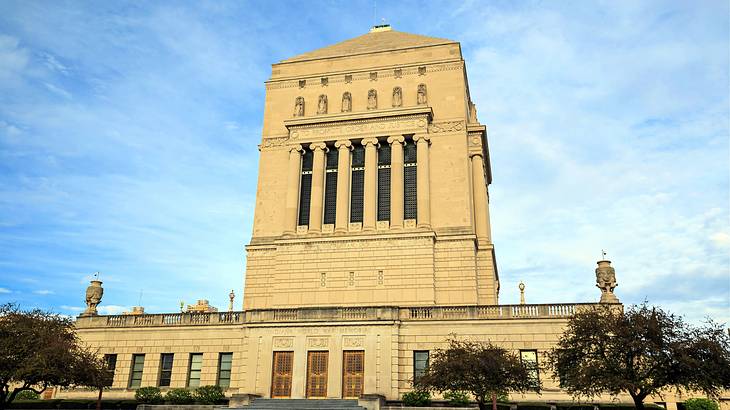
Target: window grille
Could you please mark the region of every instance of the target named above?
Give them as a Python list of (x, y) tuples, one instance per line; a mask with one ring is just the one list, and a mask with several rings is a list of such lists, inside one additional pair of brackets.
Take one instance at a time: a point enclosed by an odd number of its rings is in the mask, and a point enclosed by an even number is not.
[(351, 182), (350, 222), (354, 223), (363, 221), (364, 185), (364, 147), (361, 145), (356, 145), (352, 151)]
[(414, 382), (424, 375), (429, 363), (429, 351), (413, 351), (414, 357), (413, 378)]
[(537, 350), (520, 350), (520, 359), (524, 366), (527, 368), (530, 381), (535, 386), (539, 385), (539, 368), (538, 363)]
[(384, 144), (379, 147), (378, 152), (377, 196), (377, 221), (388, 221), (390, 218), (390, 197), (391, 167), (391, 149), (390, 145)]
[(332, 149), (327, 153), (326, 160), (325, 193), (324, 206), (324, 224), (335, 224), (336, 208), (337, 186), (338, 149)]
[(199, 387), (202, 367), (202, 363), (203, 357), (202, 353), (190, 353), (190, 361), (188, 373), (188, 387)]
[(140, 387), (144, 366), (145, 354), (134, 354), (132, 358), (132, 365), (129, 386), (130, 389), (135, 389)]
[(229, 388), (230, 384), (232, 365), (232, 353), (220, 353), (219, 356), (218, 379), (218, 385), (222, 388)]
[(170, 386), (174, 354), (170, 353), (162, 353), (160, 359), (160, 378), (158, 383), (159, 387), (168, 387)]
[(417, 219), (417, 152), (415, 143), (410, 139), (405, 141), (404, 150), (404, 219)]
[(298, 225), (309, 225), (311, 192), (312, 176), (313, 162), (313, 154), (311, 150), (306, 150), (303, 155), (302, 160), (302, 169), (301, 173), (299, 206)]

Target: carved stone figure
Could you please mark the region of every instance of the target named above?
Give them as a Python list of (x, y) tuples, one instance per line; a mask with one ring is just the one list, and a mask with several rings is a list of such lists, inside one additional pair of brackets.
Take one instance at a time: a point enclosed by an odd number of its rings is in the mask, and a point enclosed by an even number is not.
[(393, 91), (392, 102), (392, 106), (395, 107), (401, 107), (402, 105), (402, 91), (401, 87), (394, 87)]
[(294, 117), (299, 117), (304, 116), (304, 114), (305, 102), (303, 97), (297, 97), (295, 101)]
[(341, 111), (344, 112), (351, 112), (352, 110), (352, 100), (351, 93), (349, 92), (345, 92), (342, 97), (342, 104)]
[(417, 104), (419, 105), (423, 105), (427, 104), (427, 94), (426, 85), (424, 84), (420, 84), (418, 85), (417, 98)]
[(367, 109), (370, 110), (377, 109), (377, 91), (373, 89), (370, 89), (368, 93), (368, 102)]
[(85, 301), (87, 306), (86, 310), (82, 314), (82, 316), (89, 316), (98, 314), (97, 307), (101, 301), (103, 294), (103, 289), (101, 286), (102, 282), (98, 280), (92, 280), (86, 290), (85, 297)]
[(613, 292), (617, 285), (615, 274), (615, 269), (610, 265), (610, 261), (606, 260), (598, 261), (598, 267), (595, 271), (596, 275), (596, 285), (602, 292), (600, 303), (618, 303), (619, 301)]
[(319, 97), (317, 114), (327, 114), (327, 96), (325, 95), (320, 95)]

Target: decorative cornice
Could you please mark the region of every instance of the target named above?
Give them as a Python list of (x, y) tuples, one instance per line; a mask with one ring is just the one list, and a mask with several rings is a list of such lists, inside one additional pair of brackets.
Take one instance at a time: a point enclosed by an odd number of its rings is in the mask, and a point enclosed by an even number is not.
[(433, 117), (433, 112), (430, 106), (416, 106), (414, 107), (403, 107), (371, 110), (352, 113), (354, 112), (336, 113), (306, 117), (297, 117), (290, 119), (284, 120), (285, 127), (290, 130), (304, 128), (308, 126), (319, 126), (337, 124), (345, 122), (352, 124), (358, 123), (355, 121), (364, 121), (376, 119), (385, 120), (388, 118), (408, 116), (419, 114), (428, 116), (429, 120)]

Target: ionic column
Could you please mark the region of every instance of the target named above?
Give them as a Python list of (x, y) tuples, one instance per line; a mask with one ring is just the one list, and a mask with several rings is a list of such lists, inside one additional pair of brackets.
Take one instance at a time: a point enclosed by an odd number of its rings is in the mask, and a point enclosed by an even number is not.
[(374, 231), (376, 227), (377, 179), (377, 146), (378, 142), (377, 138), (368, 138), (360, 141), (365, 148), (364, 192), (363, 225), (363, 231)]
[(285, 212), (284, 235), (291, 235), (295, 234), (297, 226), (297, 216), (299, 194), (299, 190), (301, 167), (301, 161), (302, 145), (297, 145), (290, 147), (286, 197), (285, 208)]
[(486, 181), (484, 171), (483, 157), (481, 153), (471, 153), (472, 179), (473, 185), (472, 189), (474, 197), (475, 227), (477, 238), (490, 242), (491, 238)]
[(309, 232), (316, 233), (322, 232), (321, 231), (323, 207), (324, 189), (325, 163), (325, 153), (327, 150), (325, 143), (311, 143), (310, 148), (313, 152), (313, 165), (309, 225)]
[(404, 155), (403, 150), (404, 136), (390, 136), (387, 141), (391, 144), (391, 161), (390, 176), (391, 180), (390, 195), (391, 199), (390, 204), (390, 227), (394, 229), (399, 229), (403, 228), (404, 210)]
[(342, 233), (347, 232), (349, 220), (349, 207), (350, 203), (349, 199), (351, 166), (350, 165), (350, 152), (352, 149), (352, 143), (348, 140), (335, 141), (335, 146), (338, 150), (337, 194), (336, 199), (335, 233)]
[(415, 135), (413, 138), (417, 146), (417, 228), (430, 228), (430, 170), (429, 153), (430, 137), (427, 135)]

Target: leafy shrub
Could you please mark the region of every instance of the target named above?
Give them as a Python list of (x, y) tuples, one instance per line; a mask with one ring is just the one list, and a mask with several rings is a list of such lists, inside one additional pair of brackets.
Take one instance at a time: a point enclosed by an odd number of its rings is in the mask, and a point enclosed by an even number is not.
[(206, 386), (203, 386), (196, 388), (193, 394), (195, 401), (201, 404), (217, 404), (225, 399), (225, 396), (223, 392), (221, 387), (216, 385), (210, 385)]
[(62, 400), (58, 399), (54, 399), (52, 400), (34, 400), (14, 401), (7, 406), (7, 408), (14, 409), (52, 409), (57, 408), (58, 403)]
[(427, 391), (422, 391), (417, 390), (409, 392), (403, 394), (402, 402), (405, 406), (418, 407), (425, 407), (430, 406), (431, 400), (430, 393)]
[(458, 407), (462, 407), (468, 405), (470, 401), (468, 394), (464, 392), (460, 391), (447, 391), (444, 395), (444, 399), (448, 401), (451, 406)]
[(188, 404), (192, 404), (195, 400), (190, 390), (183, 388), (174, 388), (169, 390), (165, 396), (165, 401), (171, 404), (177, 405)]
[(715, 401), (705, 398), (693, 398), (685, 401), (684, 405), (686, 410), (719, 410), (719, 406)]
[(20, 392), (15, 396), (15, 400), (36, 400), (40, 399), (40, 395), (37, 393), (31, 390), (24, 390)]
[(139, 403), (146, 404), (159, 404), (163, 403), (163, 398), (160, 389), (157, 387), (140, 387), (135, 393), (135, 398)]
[(127, 410), (135, 410), (138, 404), (136, 400), (122, 400), (118, 401), (115, 407), (115, 408)]

